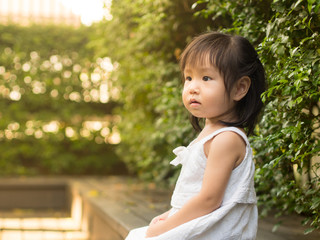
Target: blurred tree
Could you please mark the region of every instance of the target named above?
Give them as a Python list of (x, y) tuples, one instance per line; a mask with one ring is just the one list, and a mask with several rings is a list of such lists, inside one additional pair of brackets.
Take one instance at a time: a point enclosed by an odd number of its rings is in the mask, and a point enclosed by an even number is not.
[(90, 28), (84, 27), (77, 29), (65, 26), (45, 26), (35, 25), (28, 27), (11, 25), (7, 26), (0, 26), (0, 163), (1, 167), (0, 174), (81, 174), (87, 173), (96, 174), (108, 173), (114, 170), (120, 160), (114, 152), (114, 146), (108, 143), (119, 143), (117, 130), (114, 124), (118, 118), (111, 115), (111, 111), (115, 105), (114, 98), (109, 90), (113, 87), (109, 83), (109, 77), (114, 68), (109, 58), (93, 58), (94, 52), (85, 46), (89, 41), (88, 36), (92, 33)]

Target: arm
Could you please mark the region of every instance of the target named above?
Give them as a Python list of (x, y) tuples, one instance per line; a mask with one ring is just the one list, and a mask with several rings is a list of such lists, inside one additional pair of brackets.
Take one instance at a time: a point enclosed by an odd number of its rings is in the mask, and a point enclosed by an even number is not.
[(240, 136), (232, 132), (225, 132), (216, 136), (211, 142), (209, 146), (208, 158), (203, 180), (202, 187), (199, 193), (188, 201), (178, 212), (166, 220), (153, 225), (150, 225), (147, 231), (147, 237), (157, 236), (193, 219), (206, 215), (220, 207), (231, 173), (237, 161), (242, 157), (245, 146)]

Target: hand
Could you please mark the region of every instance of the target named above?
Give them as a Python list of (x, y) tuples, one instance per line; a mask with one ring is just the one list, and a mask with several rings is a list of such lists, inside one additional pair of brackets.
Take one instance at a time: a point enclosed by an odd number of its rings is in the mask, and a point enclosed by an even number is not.
[(163, 215), (160, 215), (152, 219), (149, 225), (150, 226), (151, 226), (160, 222), (160, 221), (164, 221), (165, 219), (161, 216)]
[(163, 221), (167, 219), (169, 214), (170, 210), (152, 219), (149, 225), (150, 225), (150, 226), (155, 224), (159, 222), (159, 221)]
[(153, 237), (157, 236), (163, 233), (164, 232), (161, 227), (162, 224), (160, 223), (164, 222), (164, 220), (160, 220), (155, 223), (151, 224), (151, 222), (146, 232), (146, 238)]

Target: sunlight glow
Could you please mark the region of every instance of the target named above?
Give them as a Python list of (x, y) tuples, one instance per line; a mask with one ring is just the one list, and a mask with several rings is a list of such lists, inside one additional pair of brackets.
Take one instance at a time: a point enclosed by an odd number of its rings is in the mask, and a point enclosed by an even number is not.
[(87, 240), (89, 236), (87, 231), (81, 227), (82, 213), (82, 201), (79, 196), (75, 196), (72, 202), (72, 207), (71, 217), (61, 218), (0, 218), (0, 225), (1, 233), (0, 238), (3, 240), (60, 240)]
[(44, 131), (44, 132), (57, 133), (59, 130), (59, 122), (57, 121), (51, 121), (50, 123), (46, 124), (42, 127)]
[[(104, 18), (107, 20), (111, 20), (112, 19), (112, 15), (110, 13), (111, 4), (111, 0), (59, 0), (63, 5), (70, 9), (74, 14), (82, 16), (81, 17), (81, 22), (86, 25), (90, 25), (94, 22), (98, 22)], [(105, 3), (105, 7), (104, 9), (104, 5)]]

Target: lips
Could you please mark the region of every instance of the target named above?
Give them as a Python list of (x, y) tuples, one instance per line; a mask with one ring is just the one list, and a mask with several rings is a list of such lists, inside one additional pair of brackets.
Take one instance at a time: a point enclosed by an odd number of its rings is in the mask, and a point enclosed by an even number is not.
[(200, 102), (193, 98), (191, 100), (190, 98), (190, 103), (200, 103)]
[(195, 99), (190, 99), (190, 101), (189, 102), (191, 106), (199, 106), (200, 104), (200, 102)]

